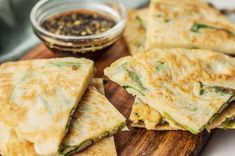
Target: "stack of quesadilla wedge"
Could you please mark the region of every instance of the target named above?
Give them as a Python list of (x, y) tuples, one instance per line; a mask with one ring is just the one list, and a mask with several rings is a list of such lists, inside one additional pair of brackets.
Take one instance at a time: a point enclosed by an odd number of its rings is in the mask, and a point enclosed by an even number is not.
[[(98, 79), (93, 79), (94, 68), (93, 61), (87, 59), (65, 58), (51, 59), (24, 61), (5, 63), (0, 66), (0, 120), (0, 151), (2, 156), (30, 155), (71, 155), (83, 150), (88, 154), (97, 154), (109, 153), (116, 156), (115, 146), (112, 138), (105, 138), (121, 130), (125, 127), (125, 119), (105, 97), (102, 93), (104, 93), (102, 80)], [(93, 146), (85, 150), (85, 149), (93, 144)]]
[(92, 144), (107, 136), (111, 136), (121, 130), (125, 127), (125, 119), (115, 108), (112, 104), (110, 104), (106, 98), (94, 88), (90, 87), (87, 91), (74, 114), (68, 133), (62, 142), (60, 148), (60, 153), (64, 155), (70, 155), (80, 151)]
[(215, 8), (209, 4), (203, 1), (199, 0), (151, 0), (149, 7), (142, 9), (129, 11), (129, 15), (126, 29), (124, 36), (128, 44), (130, 53), (134, 55), (145, 50), (149, 50), (153, 48), (177, 48), (198, 49), (202, 49), (213, 50), (231, 55), (235, 55), (235, 26), (224, 16)]
[(235, 114), (234, 109), (235, 91), (235, 59), (231, 57), (213, 51), (203, 50), (177, 49), (153, 49), (144, 53), (140, 53), (132, 57), (130, 56), (122, 58), (113, 63), (111, 66), (105, 69), (105, 74), (108, 78), (117, 83), (137, 98), (133, 107), (130, 119), (134, 122), (134, 126), (141, 127), (145, 127), (149, 129), (166, 130), (175, 130), (179, 129), (184, 130), (188, 130), (194, 134), (198, 134), (205, 129), (210, 130), (217, 127), (233, 128), (233, 119)]
[[(128, 45), (130, 54), (134, 56), (140, 53), (147, 53), (156, 47), (159, 49), (155, 51), (162, 51), (168, 53), (168, 50), (163, 49), (172, 49), (169, 51), (174, 51), (173, 47), (177, 51), (190, 52), (184, 49), (207, 49), (201, 51), (208, 52), (207, 50), (213, 50), (214, 53), (219, 52), (234, 55), (235, 47), (234, 49), (235, 37), (235, 28), (233, 24), (215, 8), (209, 4), (199, 0), (185, 0), (181, 1), (177, 0), (151, 0), (149, 7), (141, 9), (129, 11), (127, 26), (124, 35), (126, 41)], [(163, 114), (145, 101), (138, 97), (144, 95), (140, 90), (145, 88), (138, 84), (139, 88), (135, 88), (136, 98), (131, 111), (130, 118), (133, 127), (144, 127), (148, 129), (163, 130), (187, 130), (184, 126), (177, 124), (173, 121), (168, 119), (162, 115)], [(209, 131), (215, 128), (234, 129), (234, 109), (235, 101), (219, 115), (216, 113), (211, 120), (214, 119), (205, 128)], [(167, 67), (160, 61), (157, 66), (157, 70), (162, 70)], [(137, 75), (133, 74), (132, 68), (128, 71), (132, 74), (132, 79), (136, 79)], [(227, 86), (221, 90), (230, 90), (229, 93), (234, 92)], [(205, 54), (201, 53), (200, 57), (211, 59), (204, 56)], [(130, 86), (123, 86), (128, 90), (130, 90)], [(153, 56), (151, 61), (154, 62), (156, 58)], [(217, 61), (215, 66), (221, 66)], [(146, 75), (140, 75), (145, 79)], [(154, 71), (149, 70), (148, 74)], [(196, 53), (201, 50), (195, 50)], [(167, 93), (163, 93), (164, 96)], [(168, 118), (172, 117), (168, 115)], [(137, 82), (139, 81), (137, 77)]]

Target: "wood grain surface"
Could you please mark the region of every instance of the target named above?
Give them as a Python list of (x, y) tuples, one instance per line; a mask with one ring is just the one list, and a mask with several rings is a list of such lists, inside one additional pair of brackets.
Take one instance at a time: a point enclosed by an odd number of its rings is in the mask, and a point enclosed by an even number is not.
[[(202, 150), (205, 146), (211, 135), (205, 131), (197, 135), (194, 135), (188, 132), (184, 131), (149, 131), (144, 129), (138, 128), (132, 128), (128, 126), (130, 130), (125, 132), (120, 133), (115, 135), (115, 142), (118, 154), (118, 155), (123, 156), (148, 156), (152, 155), (157, 156), (180, 156), (195, 155), (199, 155)], [(124, 90), (113, 82), (109, 81), (105, 85), (106, 96), (115, 107), (128, 119), (134, 99), (135, 98), (130, 95)], [(103, 73), (103, 69), (111, 64), (112, 62), (121, 57), (129, 55), (124, 39), (119, 39), (114, 45), (102, 52), (98, 57), (94, 58), (95, 64), (97, 70), (96, 77), (104, 77)], [(49, 58), (65, 56), (70, 56), (69, 54), (63, 55), (59, 53), (53, 53), (42, 44), (40, 44), (22, 58), (23, 59), (30, 59)], [(127, 125), (130, 125), (129, 120)]]

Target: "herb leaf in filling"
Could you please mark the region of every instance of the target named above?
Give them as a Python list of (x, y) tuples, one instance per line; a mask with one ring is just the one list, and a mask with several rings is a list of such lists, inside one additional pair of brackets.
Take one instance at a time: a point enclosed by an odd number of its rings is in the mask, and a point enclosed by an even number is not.
[(131, 84), (133, 85), (124, 85), (123, 88), (126, 89), (132, 89), (138, 92), (143, 96), (144, 96), (144, 95), (143, 91), (147, 89), (143, 86), (143, 85), (137, 72), (134, 71), (127, 68), (125, 62), (122, 66), (124, 70), (126, 70), (131, 80)]
[(208, 25), (200, 23), (194, 23), (191, 28), (190, 30), (193, 32), (198, 33), (200, 32), (200, 29), (212, 29), (220, 31), (223, 31), (231, 35), (234, 35), (232, 32), (226, 29), (224, 29)]

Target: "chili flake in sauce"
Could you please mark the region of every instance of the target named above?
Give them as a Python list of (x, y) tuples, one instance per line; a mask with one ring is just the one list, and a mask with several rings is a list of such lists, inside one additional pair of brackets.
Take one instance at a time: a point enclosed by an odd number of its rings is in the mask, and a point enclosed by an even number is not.
[(77, 11), (71, 11), (60, 14), (52, 17), (46, 20), (42, 23), (42, 27), (48, 31), (58, 35), (73, 36), (85, 36), (97, 34), (104, 32), (110, 29), (115, 26), (116, 22), (112, 19), (98, 13), (87, 10), (79, 10)]

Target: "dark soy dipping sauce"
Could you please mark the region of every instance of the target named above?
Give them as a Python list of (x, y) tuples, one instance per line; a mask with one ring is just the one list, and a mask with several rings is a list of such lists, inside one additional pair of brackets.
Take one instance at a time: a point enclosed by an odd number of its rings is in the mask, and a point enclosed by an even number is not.
[(112, 19), (99, 13), (88, 10), (82, 9), (84, 10), (70, 11), (66, 12), (55, 16), (53, 16), (46, 20), (42, 23), (42, 27), (48, 31), (54, 34), (68, 36), (87, 36), (97, 34), (99, 34), (108, 30), (115, 26), (116, 22)]

